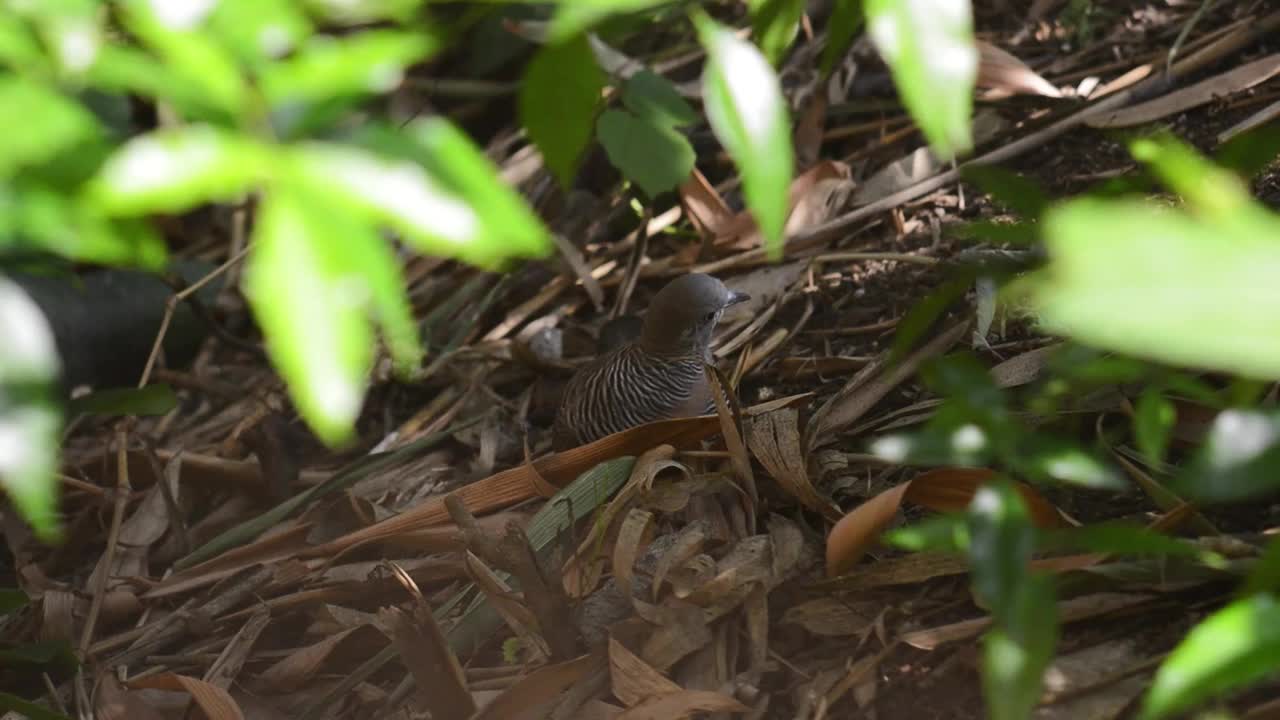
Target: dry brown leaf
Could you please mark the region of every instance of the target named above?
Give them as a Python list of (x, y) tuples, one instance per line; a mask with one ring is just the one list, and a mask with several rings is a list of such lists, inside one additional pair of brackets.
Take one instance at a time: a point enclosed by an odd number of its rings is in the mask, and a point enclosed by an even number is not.
[(1038, 74), (1017, 57), (1000, 48), (982, 40), (975, 40), (979, 54), (979, 62), (976, 86), (999, 91), (988, 95), (992, 98), (1020, 93), (1040, 95), (1057, 99), (1062, 96), (1060, 90)]
[(416, 600), (412, 613), (396, 608), (384, 608), (380, 615), (391, 628), (391, 638), (400, 658), (414, 679), (419, 700), (432, 716), (441, 718), (468, 717), (475, 713), (476, 707), (468, 690), (462, 670), (425, 600), (415, 593)]
[(681, 691), (680, 686), (659, 672), (628, 649), (616, 639), (611, 637), (608, 643), (611, 688), (614, 695), (628, 707), (632, 707), (650, 698)]
[(710, 712), (746, 712), (751, 709), (735, 699), (717, 692), (698, 690), (682, 690), (676, 693), (657, 697), (629, 709), (617, 716), (617, 720), (682, 720), (692, 717), (695, 713)]
[(703, 174), (695, 167), (692, 171), (690, 178), (679, 187), (678, 192), (680, 203), (691, 223), (700, 236), (709, 241), (721, 234), (722, 230), (734, 216), (733, 212)]
[[(842, 575), (860, 559), (866, 550), (895, 519), (903, 503), (908, 502), (939, 511), (952, 512), (964, 510), (980, 487), (995, 475), (994, 471), (972, 468), (942, 468), (925, 472), (868, 500), (846, 515), (829, 531), (826, 549), (827, 574), (829, 578)], [(1062, 523), (1056, 509), (1028, 485), (1019, 482), (1016, 487), (1027, 505), (1032, 521), (1039, 527), (1057, 527)]]
[(920, 182), (934, 175), (944, 167), (927, 147), (921, 147), (907, 155), (886, 165), (865, 181), (853, 196), (851, 202), (855, 206), (870, 204)]
[(810, 480), (804, 459), (798, 422), (798, 410), (786, 408), (770, 413), (758, 416), (748, 425), (748, 437), (750, 450), (780, 486), (807, 508), (823, 515), (830, 521), (837, 521), (841, 514), (837, 505), (814, 488)]
[(1053, 344), (1033, 349), (1010, 358), (991, 368), (990, 373), (993, 381), (998, 387), (1007, 389), (1027, 384), (1039, 378), (1047, 366), (1048, 360), (1062, 346), (1062, 342)]
[(127, 684), (132, 688), (145, 688), (185, 692), (191, 695), (196, 704), (209, 720), (244, 720), (244, 716), (239, 706), (226, 690), (199, 679), (173, 673), (162, 673), (132, 680)]
[(612, 561), (613, 573), (625, 597), (631, 597), (633, 593), (632, 588), (634, 565), (636, 559), (652, 539), (655, 528), (655, 519), (653, 513), (637, 508), (632, 508), (621, 525), (614, 546)]
[(1268, 80), (1280, 73), (1280, 53), (1275, 53), (1155, 99), (1110, 112), (1096, 115), (1085, 121), (1088, 126), (1098, 128), (1128, 127), (1148, 123), (1248, 89)]
[(139, 693), (126, 691), (111, 673), (105, 673), (100, 676), (93, 699), (94, 705), (94, 717), (98, 720), (163, 720), (164, 715), (144, 701)]
[(519, 637), (529, 651), (542, 658), (550, 657), (551, 653), (544, 636), (538, 632), (537, 620), (533, 613), (518, 598), (508, 583), (474, 553), (468, 551), (465, 555), (465, 560), (472, 579), (488, 599), (493, 608), (512, 632)]
[(879, 611), (879, 605), (869, 602), (852, 602), (829, 596), (814, 599), (787, 609), (782, 619), (782, 623), (799, 625), (814, 635), (827, 636), (841, 636), (864, 635), (872, 630)]
[(829, 102), (827, 93), (818, 91), (811, 93), (795, 124), (794, 141), (796, 164), (797, 168), (807, 168), (815, 163), (821, 155), (821, 148), (825, 134), (827, 111)]
[[(340, 632), (310, 645), (298, 648), (266, 669), (255, 678), (253, 686), (264, 691), (285, 692), (296, 690), (312, 680), (326, 665), (332, 657), (336, 657), (353, 666), (362, 658), (351, 657), (362, 644), (380, 643), (386, 638), (370, 625)], [(347, 643), (350, 637), (353, 647), (344, 652), (338, 652)], [(357, 633), (364, 634), (363, 638), (351, 637)]]
[(651, 595), (654, 600), (658, 598), (662, 586), (669, 573), (675, 568), (681, 567), (701, 552), (708, 537), (708, 523), (704, 520), (698, 520), (687, 524), (679, 530), (668, 549), (659, 557), (655, 566)]
[(471, 720), (530, 720), (544, 718), (548, 707), (563, 692), (577, 683), (598, 667), (603, 658), (596, 654), (588, 654), (576, 659), (541, 667), (524, 676), (472, 716)]

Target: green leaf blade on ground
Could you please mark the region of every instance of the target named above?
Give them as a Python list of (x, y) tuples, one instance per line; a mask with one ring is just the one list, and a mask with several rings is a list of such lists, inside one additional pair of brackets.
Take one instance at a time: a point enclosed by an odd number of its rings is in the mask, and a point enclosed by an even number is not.
[(791, 142), (788, 114), (777, 75), (757, 49), (701, 13), (694, 13), (700, 41), (709, 55), (703, 76), (705, 110), (713, 131), (740, 171), (745, 198), (761, 232), (770, 258), (781, 258), (784, 242), (783, 232), (788, 210), (788, 192), (794, 168), (794, 152)]
[(565, 188), (570, 186), (576, 173), (577, 164), (590, 139), (604, 84), (604, 75), (598, 66), (585, 35), (579, 35), (560, 44), (543, 46), (530, 63), (521, 84), (518, 100), (518, 113), (521, 123), (540, 152), (546, 165)]
[(1241, 688), (1274, 674), (1280, 667), (1280, 605), (1272, 594), (1264, 593), (1238, 600), (1211, 615), (1190, 631), (1160, 667), (1146, 696), (1139, 717), (1143, 720), (1157, 720), (1187, 709), (1229, 690)]
[(969, 0), (866, 0), (865, 7), (868, 31), (879, 52), (890, 68), (900, 97), (936, 155), (948, 161), (969, 151), (972, 146), (971, 120), (973, 91), (977, 75), (978, 55), (974, 44), (972, 12)]
[(369, 295), (365, 279), (348, 263), (344, 246), (349, 243), (384, 242), (339, 211), (334, 211), (297, 188), (279, 186), (263, 200), (254, 232), (254, 245), (245, 271), (244, 288), (256, 319), (266, 338), (268, 353), (281, 376), (286, 380), (291, 397), (317, 436), (333, 446), (344, 443), (352, 438), (353, 424), (361, 406), (364, 384), (372, 361), (374, 336), (366, 311)]
[(1139, 201), (1111, 201), (1083, 198), (1067, 202), (1046, 213), (1045, 234), (1050, 261), (1031, 292), (1043, 327), (1100, 348), (1174, 364), (1223, 370), (1257, 378), (1280, 378), (1280, 335), (1274, 332), (1274, 319), (1280, 315), (1280, 293), (1275, 292), (1275, 278), (1280, 276), (1280, 248), (1272, 239), (1280, 235), (1280, 220), (1259, 210), (1228, 219), (1211, 221)]
[(693, 148), (685, 138), (670, 128), (654, 124), (629, 112), (611, 109), (602, 113), (597, 124), (599, 138), (612, 164), (630, 180), (634, 182), (651, 198), (675, 188), (689, 177), (696, 159)]
[(54, 400), (54, 388), (61, 367), (53, 334), (39, 308), (18, 285), (0, 275), (0, 336), (6, 340), (0, 344), (0, 486), (23, 517), (30, 523), (42, 540), (55, 541), (61, 534), (57, 514), (57, 470), (61, 439), (62, 414)]
[(184, 211), (209, 201), (232, 199), (255, 188), (271, 175), (274, 155), (271, 149), (243, 136), (204, 125), (192, 125), (149, 133), (124, 143), (104, 164), (88, 188), (89, 200), (110, 214), (135, 215), (159, 212), (171, 213)]

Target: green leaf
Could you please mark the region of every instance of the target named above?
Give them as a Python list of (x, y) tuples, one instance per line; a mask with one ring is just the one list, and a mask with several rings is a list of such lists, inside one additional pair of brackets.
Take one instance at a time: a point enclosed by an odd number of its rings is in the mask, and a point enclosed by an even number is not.
[(1246, 184), (1236, 175), (1213, 164), (1192, 148), (1171, 135), (1164, 134), (1135, 140), (1130, 149), (1135, 158), (1147, 164), (1165, 185), (1183, 197), (1189, 205), (1208, 216), (1229, 219), (1239, 213), (1253, 211), (1254, 202)]
[(708, 55), (703, 77), (705, 111), (713, 132), (740, 170), (746, 203), (757, 221), (770, 257), (775, 260), (781, 258), (784, 243), (783, 230), (788, 211), (788, 194), (794, 163), (788, 115), (777, 75), (759, 51), (699, 11), (693, 15), (700, 40)]
[(1280, 537), (1272, 537), (1250, 571), (1240, 592), (1241, 596), (1245, 596), (1260, 593), (1274, 593), (1280, 589)]
[(437, 116), (411, 123), (406, 133), (420, 150), (418, 157), (438, 180), (466, 201), (480, 218), (486, 229), (484, 245), (493, 257), (545, 258), (554, 248), (547, 230), (522, 196), (500, 178), (493, 164), (468, 136), (447, 120)]
[(371, 231), (342, 212), (298, 189), (282, 184), (267, 196), (260, 207), (244, 281), (244, 291), (265, 338), (267, 349), (275, 367), (285, 379), (292, 399), (316, 435), (333, 446), (351, 439), (353, 423), (361, 407), (364, 384), (373, 356), (373, 332), (366, 312), (373, 293), (359, 267), (350, 260), (361, 244), (384, 242)]
[(805, 4), (802, 0), (751, 0), (750, 4), (752, 21), (752, 38), (772, 65), (777, 66), (785, 56), (799, 31), (799, 23)]
[(262, 69), (261, 86), (271, 106), (278, 107), (289, 103), (326, 101), (337, 97), (384, 93), (394, 89), (400, 84), (406, 67), (427, 57), (437, 49), (437, 44), (425, 35), (389, 30), (367, 30), (358, 34), (342, 38), (315, 36), (290, 58), (269, 65)]
[(674, 128), (694, 124), (700, 117), (669, 80), (646, 69), (635, 74), (625, 82), (622, 91), (622, 103), (639, 117), (655, 124)]
[(1058, 635), (1058, 623), (1054, 586), (1051, 577), (1032, 575), (1025, 578), (1012, 591), (1014, 597), (1009, 608), (984, 637), (983, 648), (983, 684), (990, 717), (994, 720), (1027, 720), (1039, 701), (1043, 676), (1052, 658)]
[(835, 0), (835, 5), (827, 27), (827, 38), (820, 64), (821, 73), (824, 78), (829, 77), (835, 67), (844, 57), (852, 44), (854, 38), (865, 23), (863, 0)]
[(972, 12), (969, 0), (918, 0), (911, 2), (896, 0), (866, 0), (865, 9), (869, 33), (878, 50), (890, 68), (901, 99), (937, 156), (947, 161), (967, 152), (973, 147), (970, 120), (978, 57), (973, 38)]
[(31, 30), (18, 14), (13, 12), (0, 13), (0, 61), (16, 69), (37, 77), (43, 74), (51, 73), (47, 56)]
[(0, 692), (0, 711), (11, 711), (16, 712), (30, 720), (72, 720), (66, 716), (36, 703), (28, 701), (6, 692)]
[(10, 614), (27, 606), (31, 602), (23, 590), (11, 588), (0, 588), (0, 617)]
[(599, 138), (612, 164), (630, 180), (636, 183), (651, 198), (673, 189), (688, 178), (694, 166), (696, 156), (688, 140), (671, 128), (642, 119), (628, 112), (610, 109), (602, 113), (597, 124)]
[(210, 27), (220, 40), (234, 52), (243, 64), (259, 67), (270, 60), (283, 57), (296, 49), (314, 30), (298, 3), (288, 0), (219, 0), (210, 18)]
[(1146, 696), (1139, 716), (1140, 720), (1155, 720), (1169, 716), (1233, 689), (1241, 688), (1272, 675), (1280, 668), (1280, 605), (1271, 594), (1257, 594), (1234, 602), (1211, 615), (1190, 631), (1160, 667)]
[(1098, 524), (1049, 532), (1044, 541), (1045, 548), (1092, 552), (1147, 556), (1167, 556), (1195, 558), (1202, 552), (1193, 544), (1136, 524), (1121, 522), (1106, 522)]
[(150, 224), (136, 219), (113, 219), (105, 217), (87, 203), (76, 202), (63, 193), (39, 187), (29, 187), (15, 197), (15, 223), (22, 236), (0, 237), (0, 248), (10, 245), (17, 247), (32, 245), (70, 259), (109, 265), (134, 266), (151, 270), (161, 270), (166, 262), (167, 252), (164, 242)]
[(1270, 123), (1235, 136), (1218, 148), (1215, 159), (1218, 164), (1233, 171), (1242, 178), (1251, 180), (1273, 163), (1280, 155), (1280, 123)]
[(163, 384), (154, 384), (139, 388), (113, 388), (100, 390), (72, 399), (68, 404), (67, 413), (72, 416), (82, 413), (101, 415), (164, 415), (177, 406), (177, 397), (170, 386)]
[(967, 165), (962, 170), (962, 177), (993, 197), (999, 202), (1025, 219), (1037, 219), (1049, 205), (1049, 197), (1036, 183), (1021, 175), (997, 166)]
[(359, 25), (381, 20), (391, 20), (408, 21), (419, 8), (422, 0), (303, 0), (304, 4), (327, 20), (342, 24)]
[(1174, 405), (1165, 398), (1158, 387), (1149, 387), (1143, 391), (1135, 405), (1135, 415), (1133, 420), (1135, 440), (1139, 449), (1148, 460), (1157, 464), (1163, 461), (1168, 446), (1170, 434), (1176, 421), (1176, 411)]
[(188, 118), (209, 119), (227, 123), (231, 115), (197, 85), (191, 84), (172, 66), (137, 48), (108, 42), (100, 49), (97, 60), (86, 74), (87, 81), (94, 87), (109, 92), (137, 94), (146, 97), (164, 100)]
[(991, 220), (980, 220), (959, 224), (952, 232), (956, 237), (967, 240), (983, 240), (1004, 245), (1031, 246), (1040, 241), (1040, 226), (1033, 222), (999, 222)]
[(108, 213), (130, 215), (160, 212), (181, 212), (207, 202), (232, 199), (255, 188), (273, 174), (273, 150), (246, 137), (204, 125), (192, 125), (152, 132), (129, 141), (106, 161), (88, 190), (90, 199)]
[(54, 399), (54, 390), (60, 366), (53, 334), (39, 308), (19, 286), (0, 274), (0, 337), (7, 338), (0, 346), (0, 432), (5, 448), (0, 454), (0, 484), (18, 511), (33, 527), (42, 541), (51, 542), (60, 536), (57, 514), (57, 471), (62, 418)]
[(976, 595), (991, 611), (997, 626), (1012, 622), (1022, 610), (1018, 590), (1029, 578), (1028, 566), (1036, 547), (1036, 534), (1021, 496), (1006, 478), (986, 483), (974, 496), (969, 507), (969, 553), (972, 565), (973, 588)]
[(599, 21), (611, 15), (645, 10), (665, 3), (670, 0), (575, 0), (560, 3), (550, 28), (550, 41), (559, 42), (581, 33)]
[(1046, 477), (1053, 480), (1092, 489), (1125, 490), (1128, 486), (1123, 477), (1095, 456), (1072, 443), (1043, 434), (1029, 434), (1017, 441), (1008, 460), (1021, 470), (1034, 477)]
[(0, 178), (7, 177), (22, 168), (48, 161), (57, 154), (98, 135), (99, 129), (94, 116), (79, 104), (60, 94), (47, 85), (13, 75), (0, 76), (0, 106), (11, 109), (0, 117)]
[(580, 156), (590, 140), (596, 112), (604, 84), (604, 75), (598, 66), (585, 36), (578, 36), (559, 45), (548, 45), (539, 50), (525, 72), (518, 99), (518, 111), (521, 123), (528, 132), (530, 138), (540, 151), (547, 166), (566, 189), (572, 184)]
[(919, 552), (929, 551), (954, 553), (967, 551), (969, 544), (967, 520), (965, 515), (958, 513), (951, 513), (926, 518), (909, 526), (894, 529), (887, 532), (882, 536), (882, 541), (886, 543), (908, 551)]
[(1044, 328), (1101, 348), (1176, 364), (1224, 370), (1258, 378), (1280, 378), (1280, 334), (1274, 333), (1274, 318), (1280, 315), (1280, 294), (1273, 289), (1280, 269), (1280, 221), (1258, 208), (1210, 220), (1132, 200), (1108, 201), (1080, 198), (1049, 210), (1044, 222), (1050, 261), (1032, 291)]
[(1210, 502), (1234, 502), (1267, 495), (1280, 486), (1280, 413), (1269, 414), (1256, 411), (1235, 409), (1222, 411), (1215, 418), (1203, 445), (1195, 459), (1169, 485), (1171, 489), (1190, 498)]

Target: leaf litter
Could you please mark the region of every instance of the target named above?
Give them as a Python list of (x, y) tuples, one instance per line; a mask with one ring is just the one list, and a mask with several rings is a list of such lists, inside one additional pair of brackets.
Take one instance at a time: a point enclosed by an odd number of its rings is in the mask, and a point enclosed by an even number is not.
[[(180, 400), (165, 416), (81, 421), (65, 443), (63, 504), (69, 535), (63, 547), (44, 548), (7, 515), (2, 528), (13, 563), (1, 569), (31, 600), (0, 629), (6, 644), (42, 639), (78, 646), (83, 670), (45, 674), (51, 707), (92, 709), (97, 717), (362, 718), (429, 712), (436, 717), (521, 718), (833, 717), (873, 709), (880, 718), (983, 717), (974, 668), (964, 660), (991, 620), (965, 589), (966, 561), (946, 553), (904, 553), (879, 544), (884, 531), (933, 510), (963, 510), (988, 472), (948, 466), (928, 471), (887, 463), (865, 451), (876, 432), (927, 423), (940, 406), (917, 372), (933, 358), (972, 344), (973, 288), (900, 354), (893, 339), (911, 307), (947, 278), (940, 261), (963, 249), (951, 227), (1000, 215), (997, 205), (942, 176), (900, 108), (817, 93), (796, 139), (804, 164), (791, 188), (785, 265), (768, 266), (751, 215), (739, 210), (738, 180), (721, 159), (707, 152), (678, 191), (637, 217), (615, 175), (583, 204), (563, 199), (537, 155), (495, 140), (492, 154), (562, 236), (561, 261), (517, 267), (504, 277), (423, 257), (406, 260), (409, 292), (430, 344), (426, 366), (410, 384), (376, 375), (354, 447), (331, 452), (300, 430), (276, 376), (261, 360), (211, 340), (192, 369), (157, 368)], [(717, 383), (736, 390), (714, 415), (650, 424), (556, 456), (546, 455), (545, 419), (568, 372), (594, 353), (611, 305), (639, 310), (668, 277), (691, 270), (712, 272), (754, 299), (726, 316), (719, 338)], [(1046, 134), (1032, 120), (1079, 109), (1141, 82), (1186, 14), (1172, 11), (1145, 30), (1118, 25), (1107, 41), (1060, 52), (1066, 26), (1051, 17), (983, 18), (983, 97), (1003, 118), (984, 145), (1060, 194), (1078, 188), (1079, 179), (1129, 167), (1094, 147), (1098, 136), (1077, 123)], [(1106, 552), (1033, 560), (1062, 581), (1058, 615), (1072, 632), (1049, 672), (1039, 717), (1113, 717), (1141, 692), (1147, 674), (1193, 615), (1182, 605), (1220, 598), (1220, 577), (1193, 563), (1163, 567)], [(1257, 109), (1215, 114), (1229, 95), (1275, 90), (1273, 57), (1242, 57), (1241, 18), (1225, 7), (1206, 14), (1183, 48), (1184, 57), (1210, 48), (1225, 65), (1201, 84), (1093, 119), (1093, 126), (1175, 117), (1190, 132), (1212, 140)], [(1164, 530), (1234, 539), (1173, 493), (1124, 445), (1113, 456), (1143, 493), (1130, 511), (1022, 483), (1019, 491), (1043, 527), (1066, 524), (1067, 509), (1087, 527), (1125, 513)], [(988, 343), (973, 348), (1002, 388), (1039, 383), (1055, 349), (1016, 321), (983, 326)], [(614, 47), (595, 41), (594, 56), (629, 75), (646, 60), (644, 47)], [(782, 71), (819, 82), (804, 38)], [(875, 63), (861, 63), (850, 94), (877, 86)], [(678, 64), (652, 63), (692, 96)], [(1220, 76), (1235, 83), (1212, 94), (1201, 89)], [(1191, 411), (1179, 414), (1177, 434), (1190, 435)], [(1090, 411), (1099, 421), (1117, 405)]]

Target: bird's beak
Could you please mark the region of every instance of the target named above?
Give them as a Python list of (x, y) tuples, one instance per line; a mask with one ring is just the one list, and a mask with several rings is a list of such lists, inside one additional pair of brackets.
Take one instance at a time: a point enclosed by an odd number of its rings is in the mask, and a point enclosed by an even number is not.
[(750, 295), (745, 293), (740, 292), (730, 291), (728, 299), (724, 307), (726, 307), (741, 303), (750, 299)]

